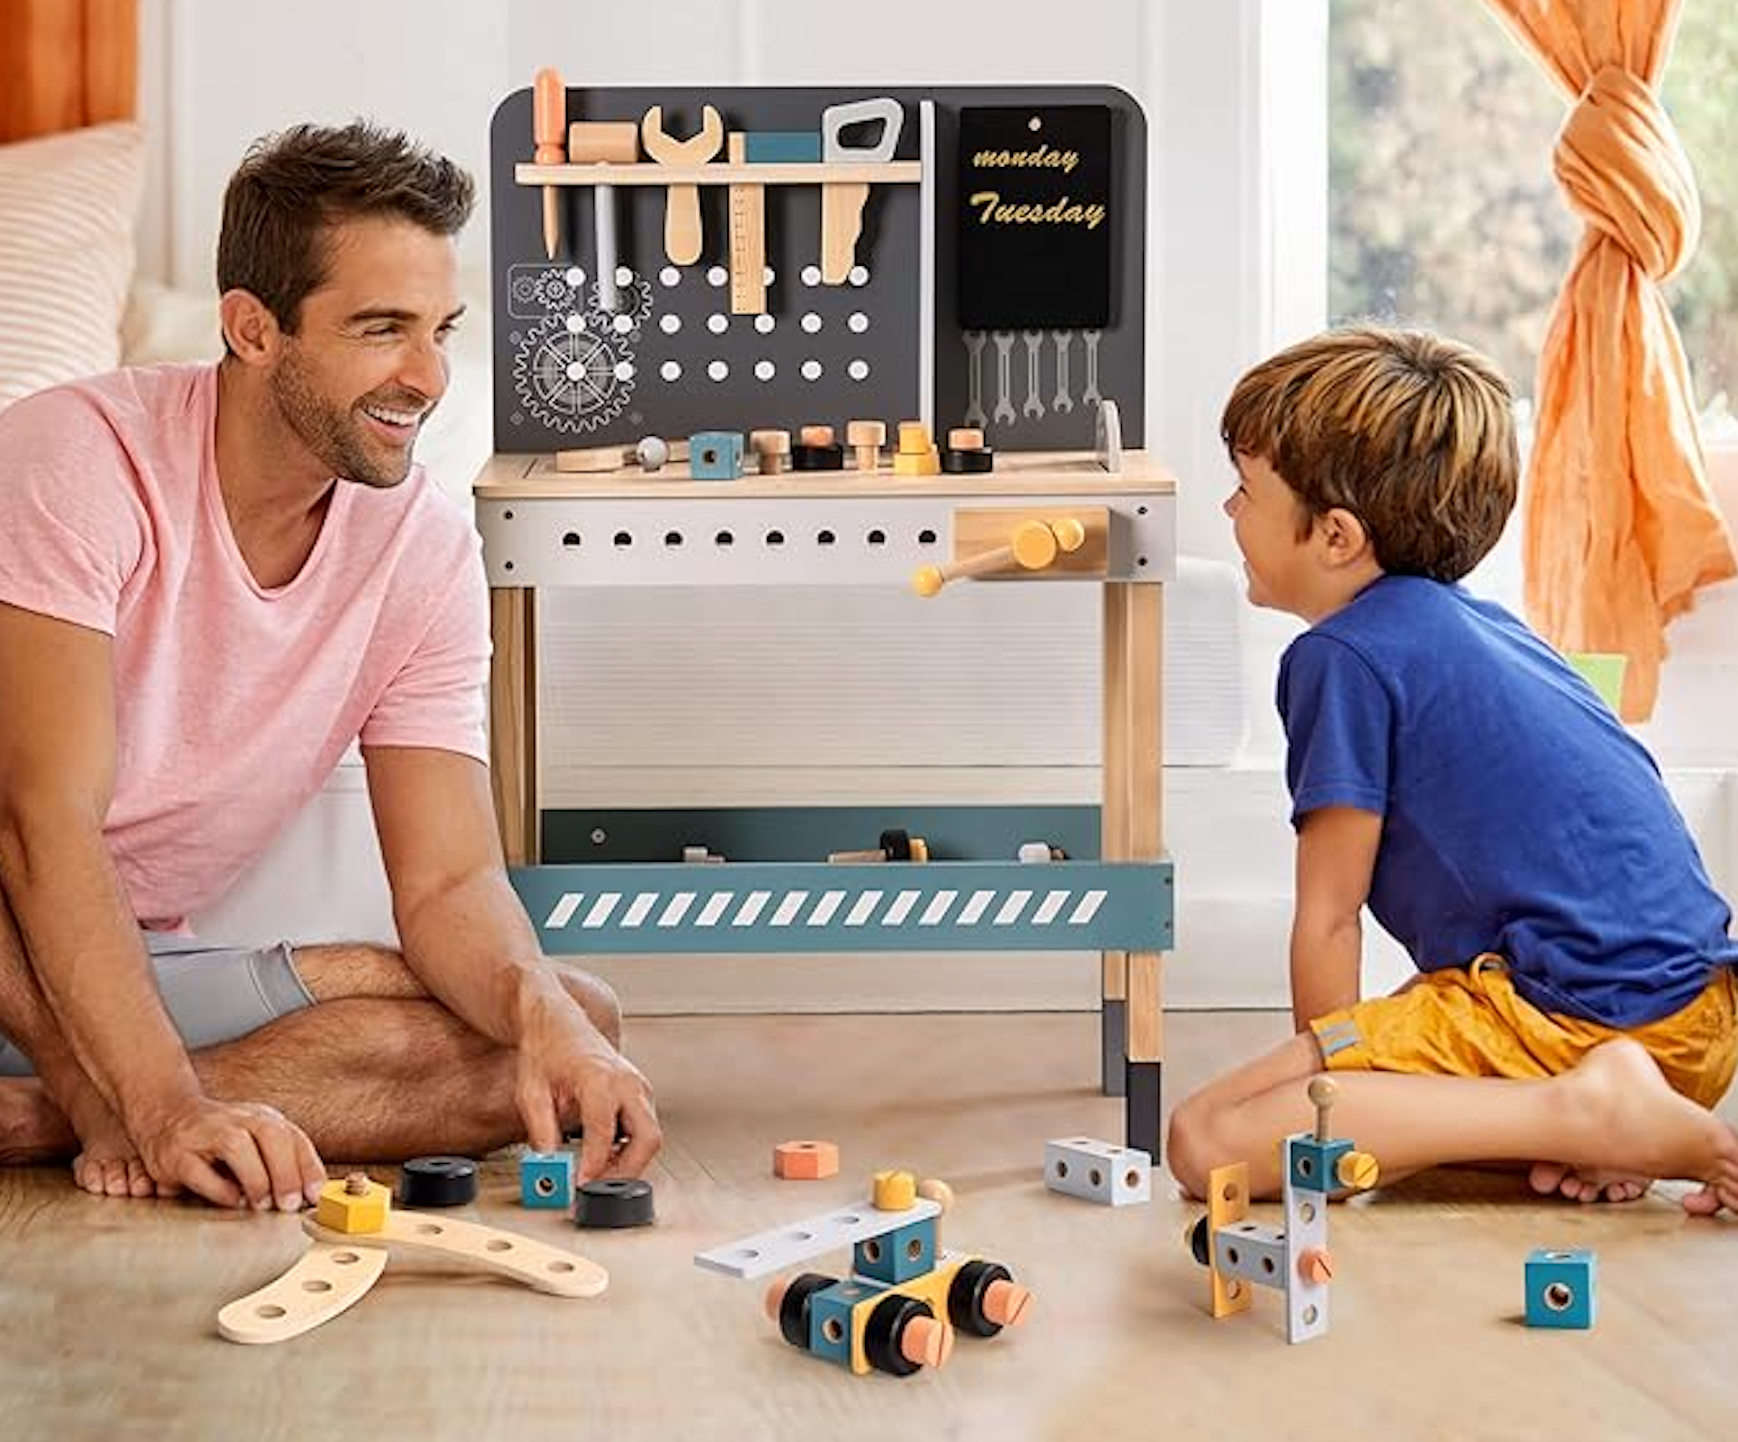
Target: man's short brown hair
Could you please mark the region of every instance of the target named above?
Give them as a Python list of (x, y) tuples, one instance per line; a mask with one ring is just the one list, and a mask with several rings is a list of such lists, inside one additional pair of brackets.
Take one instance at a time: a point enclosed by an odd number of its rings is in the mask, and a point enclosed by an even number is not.
[(1347, 509), (1363, 523), (1382, 571), (1456, 581), (1469, 572), (1496, 543), (1516, 501), (1519, 465), (1510, 388), (1492, 363), (1471, 348), (1428, 332), (1350, 326), (1327, 332), (1282, 351), (1249, 371), (1237, 383), (1222, 415), (1221, 434), (1229, 450), (1266, 459), (1303, 503), (1302, 534), (1321, 515), (1335, 507)]
[(286, 332), (295, 333), (302, 303), (326, 279), (328, 258), (325, 236), (334, 225), (351, 218), (366, 216), (404, 219), (438, 236), (455, 236), (469, 217), (476, 197), (473, 180), (461, 167), (396, 133), (359, 120), (342, 127), (298, 126), (256, 140), (226, 187), (217, 253), (218, 292), (244, 288), (263, 302)]

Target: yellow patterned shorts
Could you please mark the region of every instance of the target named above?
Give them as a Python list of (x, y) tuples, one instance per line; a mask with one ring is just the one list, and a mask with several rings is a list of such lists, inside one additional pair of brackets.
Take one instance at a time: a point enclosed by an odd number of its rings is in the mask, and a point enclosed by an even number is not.
[(1516, 993), (1503, 958), (1485, 954), (1467, 966), (1422, 973), (1406, 990), (1326, 1014), (1311, 1023), (1328, 1069), (1535, 1079), (1567, 1072), (1593, 1047), (1617, 1036), (1627, 1036), (1647, 1047), (1673, 1089), (1710, 1108), (1724, 1096), (1738, 1068), (1738, 981), (1732, 968), (1721, 967), (1698, 997), (1676, 1013), (1636, 1028), (1618, 1028), (1538, 1009)]

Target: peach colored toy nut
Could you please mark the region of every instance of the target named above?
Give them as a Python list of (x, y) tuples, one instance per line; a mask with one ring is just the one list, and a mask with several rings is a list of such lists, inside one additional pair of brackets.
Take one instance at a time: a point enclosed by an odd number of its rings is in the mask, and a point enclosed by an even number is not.
[(839, 1149), (835, 1143), (822, 1140), (794, 1140), (777, 1145), (774, 1152), (774, 1173), (779, 1178), (797, 1180), (817, 1180), (837, 1175), (840, 1166)]
[(826, 425), (807, 425), (800, 428), (799, 436), (801, 445), (815, 447), (825, 447), (834, 444), (834, 427)]
[(1031, 1293), (1026, 1287), (1005, 1279), (997, 1279), (986, 1289), (982, 1301), (984, 1316), (997, 1325), (1010, 1328), (1019, 1326), (1029, 1320), (1032, 1307)]
[(900, 1339), (900, 1351), (907, 1361), (922, 1367), (938, 1368), (944, 1365), (951, 1355), (954, 1343), (954, 1329), (946, 1321), (933, 1317), (916, 1317), (907, 1325)]
[(948, 433), (948, 447), (954, 450), (981, 450), (984, 446), (984, 436), (981, 428), (952, 428)]

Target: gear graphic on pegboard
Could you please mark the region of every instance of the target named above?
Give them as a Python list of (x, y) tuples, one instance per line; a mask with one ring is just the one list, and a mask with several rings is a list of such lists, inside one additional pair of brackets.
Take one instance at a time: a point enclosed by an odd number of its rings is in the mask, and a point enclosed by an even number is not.
[(528, 331), (514, 360), (514, 385), (525, 409), (550, 430), (581, 433), (609, 424), (627, 407), (634, 384), (633, 351), (612, 325), (612, 318), (596, 310), (565, 315), (552, 315)]
[[(611, 322), (617, 334), (637, 334), (654, 309), (651, 282), (630, 272), (631, 279), (624, 283), (618, 277), (616, 310), (604, 317)], [(595, 283), (588, 287), (594, 309), (602, 310), (597, 303), (597, 287)]]

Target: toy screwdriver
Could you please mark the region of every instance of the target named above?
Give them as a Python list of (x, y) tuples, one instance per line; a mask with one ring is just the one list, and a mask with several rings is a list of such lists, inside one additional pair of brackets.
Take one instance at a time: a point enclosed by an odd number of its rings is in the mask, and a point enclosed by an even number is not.
[[(558, 71), (546, 66), (536, 72), (533, 88), (534, 163), (541, 165), (559, 165), (567, 160), (567, 149), (565, 87)], [(546, 184), (543, 188), (543, 234), (547, 257), (554, 261), (560, 246), (560, 187)]]
[(896, 828), (882, 831), (879, 838), (879, 845), (873, 849), (829, 853), (827, 859), (829, 863), (842, 864), (893, 862), (926, 862), (930, 859), (927, 843), (922, 837), (911, 837), (905, 830)]

